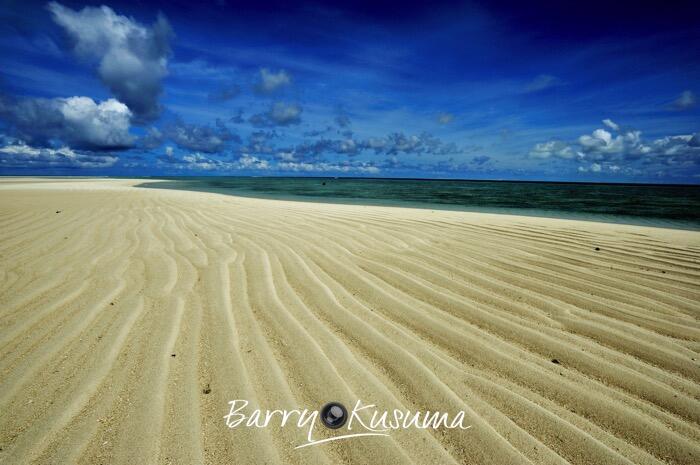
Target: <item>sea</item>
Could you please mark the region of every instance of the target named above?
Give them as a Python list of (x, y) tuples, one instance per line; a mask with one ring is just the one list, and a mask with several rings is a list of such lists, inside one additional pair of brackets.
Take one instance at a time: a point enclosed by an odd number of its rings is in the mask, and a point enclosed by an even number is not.
[(684, 229), (700, 230), (700, 185), (619, 184), (544, 182), (411, 179), (306, 177), (170, 177), (144, 180), (140, 187), (191, 190), (249, 197), (302, 201), (455, 210), (561, 218)]

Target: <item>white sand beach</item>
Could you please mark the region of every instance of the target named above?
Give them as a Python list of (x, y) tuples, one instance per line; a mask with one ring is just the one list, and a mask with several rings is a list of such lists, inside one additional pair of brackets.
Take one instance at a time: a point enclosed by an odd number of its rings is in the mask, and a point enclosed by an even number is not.
[[(700, 232), (568, 220), (419, 209), (264, 200), (205, 193), (133, 187), (141, 180), (8, 178), (0, 181), (0, 464), (581, 464), (700, 464)], [(227, 428), (224, 419), (231, 399), (247, 399), (261, 409), (317, 409), (330, 400), (352, 407), (358, 399), (382, 409), (464, 411), (471, 429), (395, 430), (386, 437), (366, 437), (295, 449), (306, 441), (306, 430), (293, 427)], [(314, 433), (321, 438), (336, 434), (324, 428)]]

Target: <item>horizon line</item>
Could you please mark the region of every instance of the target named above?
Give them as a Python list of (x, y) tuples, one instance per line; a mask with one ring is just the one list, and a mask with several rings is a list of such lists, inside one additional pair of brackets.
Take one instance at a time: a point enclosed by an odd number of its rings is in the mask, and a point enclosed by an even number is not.
[(555, 180), (542, 180), (538, 179), (530, 180), (513, 179), (465, 178), (441, 178), (419, 177), (389, 177), (367, 176), (335, 176), (331, 175), (315, 176), (283, 175), (212, 175), (147, 175), (139, 176), (117, 175), (74, 175), (52, 174), (0, 174), (0, 178), (5, 177), (67, 178), (103, 178), (126, 179), (157, 179), (190, 178), (251, 178), (274, 179), (341, 179), (364, 180), (431, 181), (474, 182), (525, 183), (540, 184), (565, 184), (588, 185), (656, 186), (677, 187), (700, 187), (700, 181), (696, 183), (637, 182), (623, 181), (577, 181)]

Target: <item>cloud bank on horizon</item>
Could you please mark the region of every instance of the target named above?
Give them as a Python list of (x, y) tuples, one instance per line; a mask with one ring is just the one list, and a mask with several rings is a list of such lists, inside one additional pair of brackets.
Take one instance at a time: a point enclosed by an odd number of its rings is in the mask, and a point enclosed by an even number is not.
[(0, 7), (0, 174), (223, 175), (309, 175), (700, 183), (700, 109), (697, 101), (700, 67), (694, 51), (700, 48), (700, 32), (692, 21), (699, 9), (690, 1), (672, 7), (663, 4), (601, 5), (608, 15), (598, 15), (596, 5), (565, 7), (536, 1), (526, 6), (501, 0), (485, 6), (471, 2), (450, 1), (438, 4), (375, 2), (312, 2), (299, 6), (282, 3), (212, 2), (192, 11), (176, 2), (153, 1), (136, 4), (116, 0), (107, 4), (13, 2)]

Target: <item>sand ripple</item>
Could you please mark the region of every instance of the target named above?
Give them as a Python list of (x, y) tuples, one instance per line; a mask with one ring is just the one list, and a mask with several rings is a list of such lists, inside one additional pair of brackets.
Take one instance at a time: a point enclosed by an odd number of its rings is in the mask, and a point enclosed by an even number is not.
[[(2, 464), (275, 464), (279, 463), (360, 464), (696, 464), (700, 462), (700, 233), (583, 222), (422, 210), (283, 202), (130, 187), (127, 180), (35, 183), (17, 181), (0, 186), (0, 458)], [(333, 399), (352, 406), (358, 398), (384, 409), (466, 411), (471, 430), (396, 431), (388, 438), (361, 438), (294, 450), (307, 433), (296, 428), (226, 429), (223, 419), (229, 399), (245, 399), (262, 408), (316, 408)]]

